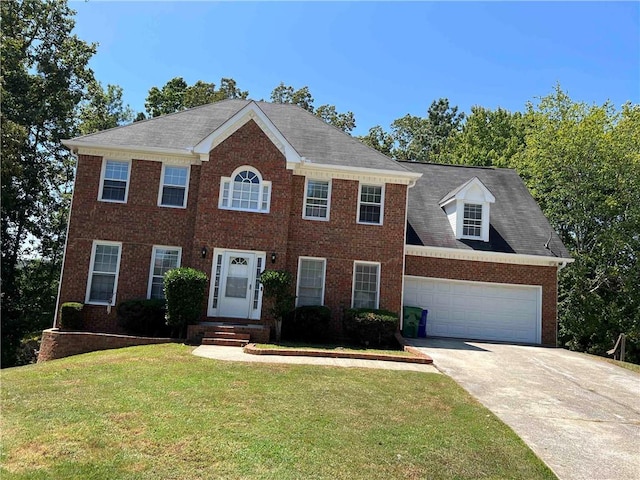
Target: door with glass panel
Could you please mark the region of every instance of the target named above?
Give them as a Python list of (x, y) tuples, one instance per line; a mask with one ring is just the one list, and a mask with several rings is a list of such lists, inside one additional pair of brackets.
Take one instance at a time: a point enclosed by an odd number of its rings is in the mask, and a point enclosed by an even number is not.
[(217, 311), (217, 315), (221, 317), (244, 318), (260, 318), (259, 303), (260, 290), (257, 278), (264, 263), (264, 256), (249, 252), (224, 252), (217, 255), (216, 262), (214, 269), (217, 286), (214, 290), (213, 306)]

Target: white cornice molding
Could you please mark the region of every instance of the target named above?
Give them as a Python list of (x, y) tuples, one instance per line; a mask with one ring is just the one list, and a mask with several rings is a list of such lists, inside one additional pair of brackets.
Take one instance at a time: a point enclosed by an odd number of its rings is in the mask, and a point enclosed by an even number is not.
[(154, 151), (150, 149), (134, 149), (126, 147), (113, 148), (78, 146), (71, 146), (65, 143), (65, 145), (71, 148), (74, 153), (81, 155), (86, 155), (97, 156), (117, 160), (142, 160), (171, 163), (197, 165), (201, 165), (200, 157), (189, 153), (165, 151), (157, 149)]
[(229, 137), (241, 127), (251, 120), (255, 121), (256, 123), (270, 140), (286, 158), (288, 169), (290, 164), (295, 164), (301, 162), (301, 157), (295, 149), (282, 134), (259, 106), (253, 101), (241, 109), (210, 134), (197, 144), (193, 149), (194, 153), (199, 154), (202, 161), (209, 161), (209, 152)]
[(405, 255), (458, 260), (498, 263), (540, 266), (562, 266), (574, 262), (574, 258), (561, 258), (548, 256), (544, 256), (482, 251), (457, 249), (452, 248), (427, 246), (405, 245)]
[(382, 184), (387, 183), (414, 186), (417, 179), (421, 177), (422, 173), (374, 169), (355, 167), (338, 166), (312, 163), (302, 157), (302, 162), (294, 166), (293, 173), (297, 175), (322, 179), (335, 179), (350, 180)]

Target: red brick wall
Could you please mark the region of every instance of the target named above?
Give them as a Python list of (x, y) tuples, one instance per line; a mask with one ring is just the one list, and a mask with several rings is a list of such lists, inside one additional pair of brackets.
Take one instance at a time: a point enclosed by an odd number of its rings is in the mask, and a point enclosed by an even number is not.
[(38, 363), (84, 353), (101, 350), (122, 348), (131, 346), (166, 343), (173, 343), (175, 340), (167, 338), (157, 338), (126, 336), (96, 333), (78, 332), (66, 332), (55, 329), (48, 329), (43, 332), (42, 340), (40, 350), (38, 356)]
[[(325, 302), (334, 312), (336, 328), (340, 322), (342, 309), (351, 306), (353, 260), (381, 262), (380, 307), (399, 312), (401, 304), (402, 266), (403, 259), (406, 186), (387, 184), (385, 188), (384, 226), (360, 225), (356, 223), (359, 182), (333, 179), (330, 223), (301, 219), (305, 177), (295, 176), (286, 167), (286, 159), (255, 122), (251, 120), (210, 152), (209, 161), (191, 168), (187, 208), (183, 209), (158, 207), (157, 202), (162, 166), (160, 162), (132, 160), (127, 204), (99, 202), (98, 198), (102, 157), (79, 155), (77, 175), (60, 298), (60, 303), (71, 301), (84, 302), (93, 240), (123, 242), (116, 301), (146, 297), (153, 245), (182, 246), (182, 265), (200, 269), (210, 277), (214, 247), (263, 251), (267, 253), (267, 268), (287, 269), (296, 276), (298, 256), (327, 257), (327, 270)], [(218, 209), (221, 176), (230, 177), (235, 169), (248, 164), (259, 170), (264, 180), (272, 182), (269, 214)], [(105, 306), (86, 305), (85, 310), (88, 327), (91, 331), (118, 332), (115, 308), (107, 315)], [(201, 257), (200, 250), (205, 245), (209, 251), (205, 259)], [(207, 298), (202, 310), (206, 317), (209, 290), (207, 286)], [(271, 251), (277, 254), (276, 264), (270, 262)]]
[(297, 275), (298, 257), (303, 256), (326, 258), (325, 304), (333, 311), (334, 328), (340, 329), (343, 308), (351, 308), (354, 260), (377, 262), (381, 264), (380, 277), (380, 307), (399, 313), (401, 306), (402, 272), (405, 219), (406, 185), (386, 184), (385, 191), (383, 225), (365, 225), (356, 223), (359, 188), (359, 181), (333, 179), (331, 189), (330, 222), (302, 219), (305, 177), (293, 176), (293, 193), (288, 242), (289, 258), (287, 269)]
[(478, 281), (494, 283), (505, 283), (542, 286), (542, 344), (556, 346), (557, 313), (557, 268), (549, 266), (537, 266), (443, 259), (437, 258), (413, 256), (406, 256), (405, 274), (407, 275), (459, 280)]

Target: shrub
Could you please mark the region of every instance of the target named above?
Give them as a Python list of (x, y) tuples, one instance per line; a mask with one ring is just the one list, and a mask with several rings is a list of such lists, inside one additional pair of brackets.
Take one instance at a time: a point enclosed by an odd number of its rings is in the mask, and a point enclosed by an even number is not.
[(207, 277), (205, 273), (192, 268), (184, 267), (173, 269), (166, 273), (164, 279), (164, 290), (166, 302), (166, 317), (167, 325), (178, 331), (180, 336), (184, 336), (186, 325), (197, 323), (201, 316), (207, 281)]
[(82, 330), (84, 325), (83, 314), (83, 310), (84, 304), (76, 302), (66, 302), (61, 305), (59, 323), (59, 327), (64, 330)]
[(346, 335), (356, 344), (372, 347), (392, 346), (395, 342), (395, 333), (398, 329), (399, 321), (397, 314), (385, 310), (365, 309), (349, 309), (345, 311), (344, 320), (344, 330)]
[(281, 331), (283, 319), (287, 315), (293, 310), (295, 297), (291, 294), (292, 286), (292, 276), (288, 271), (280, 270), (264, 270), (260, 276), (260, 281), (263, 286), (263, 295), (272, 301), (271, 307), (268, 312), (273, 316), (275, 321), (276, 333), (276, 340), (278, 343), (281, 339)]
[(282, 334), (284, 339), (288, 340), (310, 342), (321, 342), (329, 339), (329, 325), (331, 317), (331, 312), (329, 308), (325, 306), (302, 306), (297, 308), (284, 317)]
[(125, 329), (127, 333), (144, 336), (165, 336), (169, 334), (165, 318), (165, 302), (161, 299), (135, 299), (121, 302), (118, 306), (117, 311), (118, 324)]

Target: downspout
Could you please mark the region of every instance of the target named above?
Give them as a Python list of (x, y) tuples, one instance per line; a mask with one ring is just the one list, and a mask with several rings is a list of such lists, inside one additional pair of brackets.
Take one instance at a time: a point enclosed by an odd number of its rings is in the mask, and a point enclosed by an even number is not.
[(59, 280), (58, 290), (56, 302), (56, 309), (54, 313), (52, 328), (56, 328), (56, 322), (59, 316), (60, 302), (60, 296), (63, 276), (66, 258), (67, 247), (69, 239), (69, 230), (74, 197), (75, 197), (77, 173), (79, 160), (77, 151), (77, 149), (71, 149), (71, 155), (75, 160), (75, 170), (72, 190), (72, 194), (67, 222), (63, 255)]

